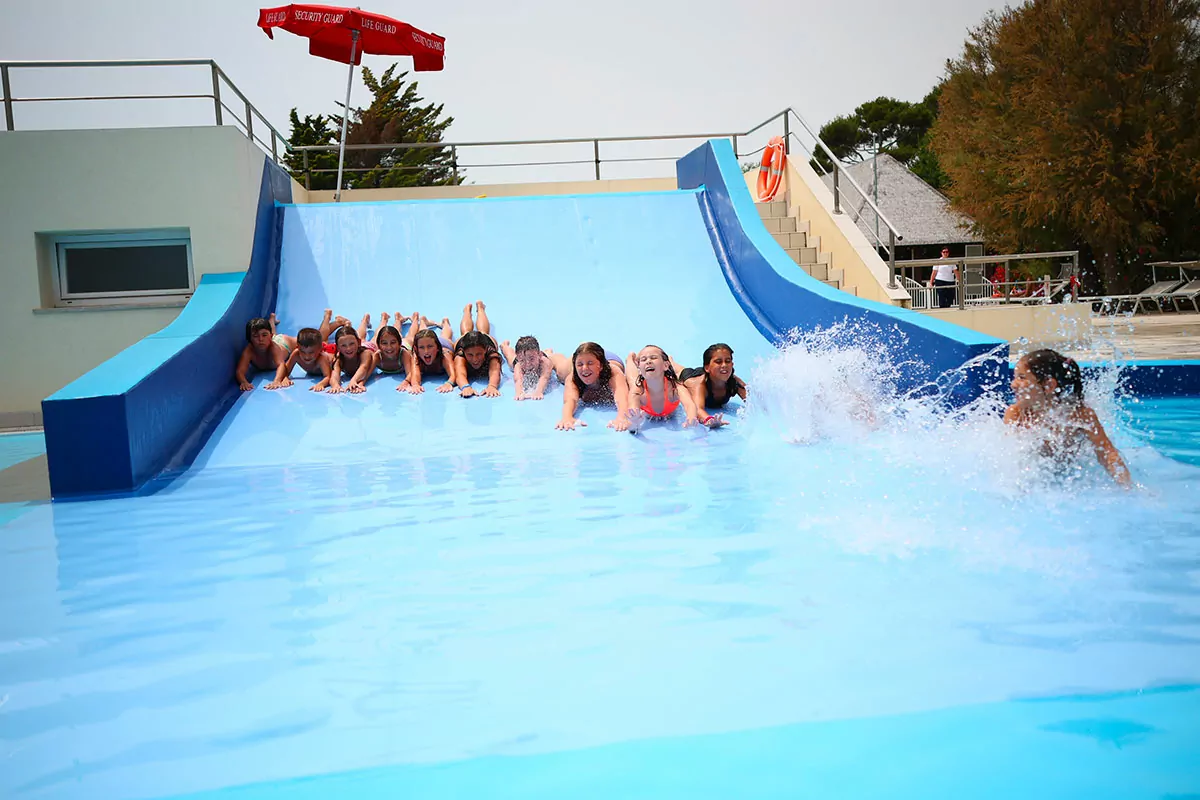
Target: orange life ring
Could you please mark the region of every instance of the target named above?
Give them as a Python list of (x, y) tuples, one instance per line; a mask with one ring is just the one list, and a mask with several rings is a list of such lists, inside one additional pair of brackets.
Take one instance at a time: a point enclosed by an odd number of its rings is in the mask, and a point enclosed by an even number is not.
[(781, 136), (772, 137), (764, 150), (757, 183), (758, 202), (769, 202), (773, 200), (781, 187), (786, 163), (786, 155), (784, 141)]

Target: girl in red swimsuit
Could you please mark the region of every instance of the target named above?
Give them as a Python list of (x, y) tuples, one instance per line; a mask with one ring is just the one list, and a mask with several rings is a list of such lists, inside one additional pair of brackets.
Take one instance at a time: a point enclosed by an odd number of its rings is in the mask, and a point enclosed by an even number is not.
[(694, 400), (686, 389), (682, 390), (671, 360), (660, 347), (649, 344), (636, 353), (630, 353), (627, 362), (627, 374), (637, 376), (630, 386), (630, 418), (638, 425), (649, 419), (662, 420), (671, 419), (682, 405), (685, 412), (683, 428), (697, 422), (698, 413)]

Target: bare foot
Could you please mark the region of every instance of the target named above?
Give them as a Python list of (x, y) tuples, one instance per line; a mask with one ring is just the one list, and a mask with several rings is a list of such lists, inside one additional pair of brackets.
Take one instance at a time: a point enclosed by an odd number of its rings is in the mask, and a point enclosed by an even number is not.
[(388, 312), (382, 312), (380, 316), (380, 328), (385, 327), (389, 325), (390, 321), (390, 317)]
[(444, 317), (442, 320), (442, 326), (448, 326), (450, 325), (450, 321), (448, 317)]
[(509, 347), (510, 345), (510, 340), (505, 340), (501, 342), (501, 346), (505, 348)]
[[(420, 318), (421, 324), (425, 327), (435, 327), (429, 318), (423, 315), (422, 314)], [(444, 320), (448, 323), (448, 317)]]
[(468, 318), (469, 317), (471, 312), (472, 306), (469, 302), (464, 308), (464, 316), (465, 314)]
[(349, 319), (341, 315), (337, 315), (333, 320), (335, 324), (339, 327), (345, 326), (351, 324)]
[(410, 322), (412, 326), (416, 327), (420, 327), (422, 321), (422, 317), (419, 313), (414, 311), (410, 318)]
[(367, 328), (371, 328), (371, 315), (368, 313), (363, 315), (362, 322), (363, 326)]
[(272, 327), (276, 326), (278, 322), (276, 314), (273, 311), (269, 316), (268, 320)]
[(486, 307), (482, 300), (478, 300), (475, 305), (478, 311), (485, 311)]

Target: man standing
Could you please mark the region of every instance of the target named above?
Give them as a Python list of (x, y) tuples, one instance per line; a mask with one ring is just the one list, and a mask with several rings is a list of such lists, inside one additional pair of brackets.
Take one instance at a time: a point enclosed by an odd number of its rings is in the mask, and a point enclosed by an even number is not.
[[(937, 308), (943, 308), (953, 307), (955, 298), (955, 287), (958, 281), (958, 266), (954, 263), (935, 264), (928, 286), (937, 288)], [(950, 247), (943, 247), (940, 258), (948, 260), (950, 256)]]

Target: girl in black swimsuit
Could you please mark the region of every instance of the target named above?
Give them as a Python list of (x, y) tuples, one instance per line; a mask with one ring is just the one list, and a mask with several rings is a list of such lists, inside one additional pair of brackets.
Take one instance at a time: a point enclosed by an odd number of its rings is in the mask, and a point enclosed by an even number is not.
[[(748, 386), (734, 372), (733, 350), (727, 343), (716, 343), (706, 348), (702, 356), (703, 368), (685, 368), (679, 375), (679, 380), (689, 389), (698, 408), (722, 409), (735, 395), (744, 401), (747, 397)], [(711, 424), (702, 417), (700, 421), (705, 424)]]

